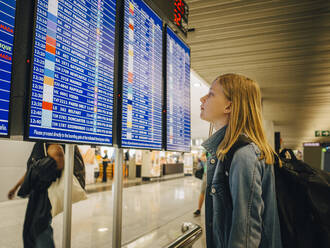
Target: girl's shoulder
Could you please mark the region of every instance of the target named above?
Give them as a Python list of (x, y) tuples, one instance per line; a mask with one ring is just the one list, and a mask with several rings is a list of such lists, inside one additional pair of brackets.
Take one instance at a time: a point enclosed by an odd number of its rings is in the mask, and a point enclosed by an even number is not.
[(231, 166), (231, 170), (237, 170), (235, 169), (241, 170), (245, 170), (249, 171), (253, 170), (256, 166), (260, 169), (265, 166), (264, 160), (260, 160), (261, 153), (259, 148), (258, 147), (255, 143), (251, 143), (237, 150), (234, 155), (233, 158)]
[(233, 160), (242, 158), (243, 159), (259, 160), (259, 158), (261, 154), (260, 150), (256, 144), (252, 142), (252, 143), (249, 144), (243, 147), (242, 147), (236, 151), (233, 157)]

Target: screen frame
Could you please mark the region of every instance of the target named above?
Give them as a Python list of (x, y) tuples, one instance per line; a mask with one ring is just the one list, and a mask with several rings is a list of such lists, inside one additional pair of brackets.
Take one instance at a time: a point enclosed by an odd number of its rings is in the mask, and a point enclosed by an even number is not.
[[(31, 29), (32, 31), (32, 44), (30, 54), (31, 54), (30, 65), (30, 70), (29, 75), (30, 73), (29, 82), (27, 88), (27, 94), (25, 108), (26, 118), (24, 128), (24, 132), (23, 139), (26, 141), (38, 142), (39, 141), (49, 143), (74, 144), (78, 145), (82, 145), (101, 146), (114, 147), (115, 143), (114, 142), (114, 120), (115, 122), (114, 113), (116, 112), (115, 99), (116, 99), (115, 94), (115, 82), (116, 68), (114, 63), (114, 68), (113, 72), (114, 78), (113, 100), (112, 121), (112, 144), (107, 143), (87, 142), (74, 141), (62, 140), (56, 140), (45, 138), (46, 139), (36, 138), (31, 138), (29, 135), (30, 124), (31, 106), (32, 94), (33, 74), (35, 42), (36, 35), (37, 15), (38, 4), (39, 0), (33, 0), (34, 6), (33, 12), (32, 19), (33, 24)], [(115, 62), (118, 55), (116, 48), (116, 43), (118, 42), (116, 39), (116, 33), (121, 30), (117, 30), (118, 21), (120, 18), (118, 10), (118, 5), (121, 5), (117, 3), (122, 1), (120, 0), (116, 0), (115, 27), (114, 62)]]
[[(167, 135), (167, 127), (168, 129), (167, 122), (167, 92), (168, 94), (167, 85), (167, 33), (168, 35), (167, 29), (170, 29), (176, 36), (189, 50), (189, 58), (190, 62), (189, 64), (190, 74), (191, 72), (191, 49), (189, 45), (168, 25), (165, 25), (164, 28), (164, 45), (163, 43), (164, 56), (163, 75), (164, 86), (162, 87), (165, 87), (164, 97), (163, 102), (164, 102), (163, 115), (163, 123), (164, 133), (163, 144), (165, 151), (172, 152), (179, 152), (190, 153), (192, 149), (191, 142), (192, 138), (190, 134), (190, 140), (189, 150), (180, 150), (170, 149), (168, 148)], [(190, 133), (191, 135), (191, 107), (190, 109)], [(189, 97), (191, 101), (191, 89), (189, 89)]]

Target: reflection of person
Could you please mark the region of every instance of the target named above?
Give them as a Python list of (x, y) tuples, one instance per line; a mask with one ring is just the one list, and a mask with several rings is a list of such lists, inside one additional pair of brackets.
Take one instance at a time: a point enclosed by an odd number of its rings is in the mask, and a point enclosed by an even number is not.
[(206, 176), (207, 172), (206, 158), (206, 154), (204, 152), (203, 154), (200, 160), (199, 159), (199, 164), (198, 166), (203, 168), (204, 170), (203, 176), (202, 178), (200, 194), (198, 204), (198, 209), (194, 212), (194, 216), (196, 217), (200, 215), (204, 200), (205, 196), (206, 187), (207, 175)]
[(107, 182), (107, 168), (109, 161), (107, 152), (109, 151), (105, 150), (104, 151), (105, 155), (102, 157), (103, 161), (103, 178), (102, 182)]
[(46, 146), (43, 142), (37, 142), (33, 149), (27, 164), (27, 172), (20, 189), (18, 195), (22, 197), (29, 197), (25, 218), (23, 230), (23, 235), (24, 247), (31, 247), (42, 248), (44, 247), (51, 248), (55, 247), (53, 237), (53, 230), (51, 226), (52, 217), (51, 214), (51, 205), (48, 198), (48, 188), (61, 174), (64, 167), (64, 152), (62, 146), (55, 144), (49, 145), (47, 149)]
[[(218, 77), (212, 84), (208, 94), (201, 98), (201, 119), (210, 122), (217, 131), (201, 145), (210, 153), (207, 166), (207, 184), (205, 198), (205, 219), (207, 247), (235, 247), (282, 248), (281, 236), (275, 189), (274, 162), (274, 149), (267, 143), (262, 121), (261, 92), (256, 82), (246, 77), (235, 74), (228, 74)], [(231, 149), (242, 134), (252, 142), (236, 151), (233, 157), (229, 172), (224, 169), (224, 160)]]
[[(52, 218), (51, 213), (51, 206), (48, 197), (48, 187), (60, 176), (64, 166), (64, 155), (63, 146), (56, 144), (52, 144), (48, 145), (43, 142), (37, 142), (34, 146), (27, 162), (27, 171), (15, 186), (8, 194), (9, 199), (13, 198), (18, 188), (20, 187), (18, 194), (21, 197), (29, 197), (25, 218), (23, 230), (23, 235), (24, 247), (50, 247), (50, 248), (54, 247), (53, 232), (51, 225)], [(83, 189), (85, 186), (85, 174), (84, 165), (79, 151), (75, 146), (74, 169), (74, 174), (78, 180)]]
[[(27, 170), (31, 164), (34, 161), (32, 160), (37, 160), (42, 158), (45, 156), (44, 143), (42, 142), (37, 142), (34, 146), (31, 153), (29, 158), (27, 162)], [(26, 174), (26, 172), (19, 180), (15, 186), (9, 191), (8, 196), (9, 200), (12, 200), (14, 197), (18, 188), (21, 186), (24, 181)]]
[(9, 191), (8, 195), (8, 199), (11, 200), (14, 198), (17, 191), (19, 187), (20, 187), (24, 180), (25, 179), (26, 173), (19, 179), (19, 180), (15, 186)]
[[(85, 166), (81, 154), (77, 145), (75, 145), (74, 150), (75, 151), (74, 158), (74, 174), (79, 182), (82, 188), (85, 189)], [(32, 162), (31, 159), (33, 156), (36, 161), (35, 155), (36, 157), (36, 154), (44, 154), (44, 148), (45, 144), (47, 147), (46, 143), (40, 142), (38, 142), (34, 147), (29, 159), (27, 163), (29, 164)], [(8, 199), (11, 200), (14, 198), (16, 193), (18, 189), (24, 181), (26, 174), (26, 172), (19, 180), (15, 186), (8, 192)], [(64, 145), (62, 145), (62, 146), (64, 150)]]

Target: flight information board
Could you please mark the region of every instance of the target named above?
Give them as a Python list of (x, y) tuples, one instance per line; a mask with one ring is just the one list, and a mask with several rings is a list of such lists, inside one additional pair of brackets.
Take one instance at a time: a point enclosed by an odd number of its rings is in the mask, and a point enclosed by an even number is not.
[(125, 0), (124, 38), (123, 91), (122, 129), (121, 146), (128, 148), (161, 149), (162, 145), (162, 53), (162, 21), (142, 0)]
[(168, 26), (167, 29), (167, 72), (167, 91), (166, 95), (167, 99), (167, 111), (166, 109), (167, 118), (166, 122), (167, 126), (167, 145), (166, 150), (173, 151), (189, 152), (191, 143), (191, 124), (190, 101), (190, 49)]
[(11, 80), (12, 66), (13, 46), (14, 38), (15, 16), (16, 8), (16, 0), (0, 0), (0, 136), (8, 136), (8, 124), (9, 114), (10, 96)]
[(116, 11), (116, 0), (39, 0), (37, 6), (37, 12), (35, 28), (35, 37), (31, 96), (28, 138), (33, 139), (41, 139), (80, 143), (103, 144), (112, 145), (112, 128), (114, 77), (114, 46)]

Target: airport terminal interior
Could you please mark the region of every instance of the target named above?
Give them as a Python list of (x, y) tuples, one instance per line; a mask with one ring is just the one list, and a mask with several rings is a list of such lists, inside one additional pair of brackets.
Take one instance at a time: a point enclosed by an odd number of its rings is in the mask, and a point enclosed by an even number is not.
[(40, 247), (89, 248), (123, 247), (128, 248), (220, 247), (207, 241), (205, 202), (204, 196), (209, 193), (209, 167), (214, 159), (204, 145), (216, 131), (214, 124), (202, 118), (204, 98), (208, 96), (213, 82), (221, 75), (230, 73), (243, 75), (257, 82), (261, 91), (262, 127), (268, 144), (278, 154), (286, 148), (294, 153), (284, 153), (287, 159), (293, 158), (330, 177), (330, 1), (322, 0), (74, 0), (0, 0), (0, 248)]

